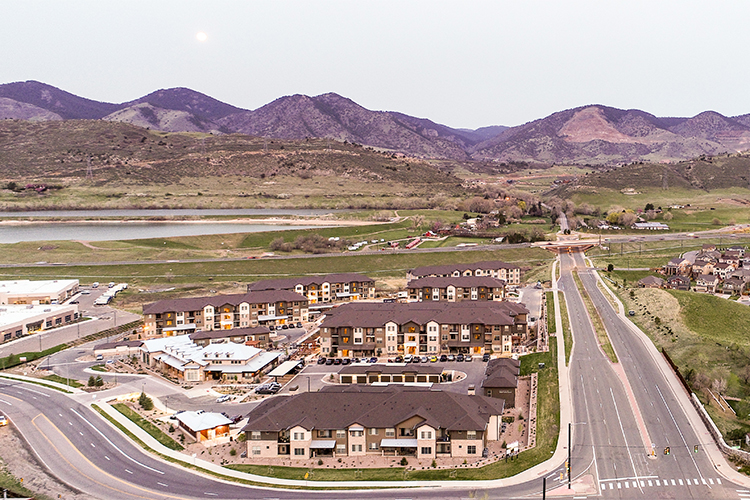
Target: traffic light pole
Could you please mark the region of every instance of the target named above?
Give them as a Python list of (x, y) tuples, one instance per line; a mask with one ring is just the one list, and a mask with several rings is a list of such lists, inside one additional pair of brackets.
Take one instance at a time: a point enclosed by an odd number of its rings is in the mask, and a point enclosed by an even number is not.
[(569, 422), (568, 429), (568, 463), (567, 461), (568, 469), (568, 489), (571, 489), (571, 474), (572, 476), (571, 469), (572, 471), (571, 462), (571, 458), (572, 452), (571, 454), (572, 444), (572, 424), (573, 423)]

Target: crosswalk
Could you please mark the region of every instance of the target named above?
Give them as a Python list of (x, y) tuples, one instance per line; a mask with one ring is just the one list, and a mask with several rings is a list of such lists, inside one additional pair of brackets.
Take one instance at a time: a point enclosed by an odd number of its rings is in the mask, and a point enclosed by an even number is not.
[[(664, 478), (653, 476), (648, 477), (612, 479), (603, 479), (599, 481), (601, 491), (646, 488), (682, 487), (693, 486), (704, 486), (722, 485), (721, 478)], [(750, 500), (750, 491), (748, 491), (748, 496), (743, 498)]]
[(738, 495), (738, 497), (742, 500), (750, 500), (750, 490), (744, 489), (737, 489), (736, 491)]

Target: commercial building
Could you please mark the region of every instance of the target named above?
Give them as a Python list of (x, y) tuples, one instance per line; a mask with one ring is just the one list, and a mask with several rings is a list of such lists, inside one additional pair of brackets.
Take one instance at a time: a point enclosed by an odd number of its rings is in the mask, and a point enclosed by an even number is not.
[(78, 306), (74, 304), (68, 305), (33, 305), (0, 305), (0, 339), (4, 342), (40, 331), (47, 330), (73, 322), (79, 319)]
[(175, 417), (179, 423), (179, 428), (197, 442), (200, 442), (229, 436), (230, 426), (232, 421), (221, 413), (216, 413), (200, 411), (183, 411), (176, 414)]
[(521, 270), (519, 266), (501, 261), (485, 261), (467, 264), (461, 263), (420, 267), (409, 271), (407, 275), (407, 279), (413, 279), (431, 276), (439, 277), (478, 276), (487, 276), (504, 280), (507, 284), (516, 285), (520, 284), (521, 278)]
[(248, 458), (275, 458), (306, 459), (317, 456), (364, 457), (368, 455), (389, 456), (412, 456), (437, 459), (449, 457), (480, 458), (488, 443), (499, 440), (504, 401), (497, 399), (411, 387), (338, 386), (326, 388), (319, 392), (307, 392), (291, 396), (279, 396), (265, 400), (248, 414), (248, 424), (243, 428), (246, 438)]
[(11, 281), (0, 281), (0, 304), (4, 305), (17, 304), (61, 304), (68, 299), (77, 293), (79, 289), (79, 280), (49, 280), (41, 281), (19, 280)]
[(347, 357), (392, 356), (409, 354), (416, 355), (433, 355), (445, 353), (480, 354), (487, 352), (510, 354), (514, 346), (519, 344), (527, 335), (527, 319), (528, 311), (523, 304), (508, 302), (482, 301), (456, 302), (430, 302), (408, 303), (352, 303), (343, 305), (329, 312), (321, 324), (320, 329), (321, 354)]
[(219, 343), (230, 342), (250, 345), (258, 348), (265, 349), (269, 346), (271, 331), (266, 325), (252, 328), (235, 328), (228, 330), (217, 330), (199, 331), (189, 334), (191, 340), (199, 346), (204, 347), (213, 343)]
[(294, 292), (307, 297), (310, 305), (321, 303), (342, 302), (364, 299), (375, 298), (375, 284), (374, 280), (364, 275), (355, 273), (340, 273), (321, 276), (310, 276), (304, 277), (264, 280), (249, 284), (247, 288), (248, 292), (258, 291), (285, 290)]
[(505, 293), (505, 280), (484, 276), (462, 276), (452, 277), (427, 277), (415, 279), (408, 282), (407, 287), (410, 300), (425, 301), (446, 301), (450, 302), (475, 301), (500, 301), (504, 299)]
[(251, 292), (239, 294), (163, 300), (143, 306), (144, 332), (146, 336), (169, 336), (193, 332), (287, 324), (291, 322), (308, 321), (308, 299), (297, 293), (285, 290), (272, 290)]
[(198, 382), (206, 380), (237, 381), (246, 382), (253, 379), (264, 371), (276, 365), (282, 352), (268, 352), (254, 347), (232, 342), (202, 346), (195, 344), (187, 334), (146, 340), (141, 347), (141, 361), (171, 378), (187, 382)]

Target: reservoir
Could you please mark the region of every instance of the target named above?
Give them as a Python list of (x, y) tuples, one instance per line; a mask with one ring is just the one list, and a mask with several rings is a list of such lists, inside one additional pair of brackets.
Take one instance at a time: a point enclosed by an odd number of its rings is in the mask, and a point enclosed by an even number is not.
[(0, 244), (16, 243), (23, 241), (40, 241), (71, 240), (94, 241), (124, 240), (235, 233), (243, 233), (329, 227), (337, 226), (334, 221), (328, 226), (305, 226), (303, 220), (301, 225), (285, 225), (242, 223), (233, 222), (229, 223), (197, 222), (184, 223), (136, 221), (124, 222), (115, 221), (109, 222), (93, 222), (40, 223), (13, 225), (0, 224)]
[(341, 210), (319, 209), (110, 209), (103, 210), (64, 210), (56, 211), (52, 210), (34, 211), (0, 212), (0, 218), (32, 218), (36, 217), (55, 218), (66, 218), (141, 217), (228, 216), (267, 216), (280, 215), (303, 216), (319, 216), (332, 213), (341, 212)]

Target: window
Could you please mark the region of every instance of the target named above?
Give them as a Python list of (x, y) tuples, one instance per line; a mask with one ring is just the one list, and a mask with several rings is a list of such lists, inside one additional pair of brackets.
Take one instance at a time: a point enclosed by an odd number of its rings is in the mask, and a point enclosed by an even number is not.
[(294, 455), (297, 456), (304, 456), (305, 454), (305, 449), (303, 448), (295, 448), (294, 451)]
[(346, 445), (344, 444), (337, 444), (336, 449), (336, 453), (339, 454), (345, 454), (346, 452)]
[(336, 438), (345, 438), (346, 436), (346, 431), (344, 430), (337, 430), (336, 433)]
[(259, 431), (251, 431), (251, 435), (250, 436), (251, 440), (260, 440), (261, 438), (261, 432)]
[(350, 447), (352, 448), (352, 452), (361, 452), (362, 450), (362, 445), (360, 444), (354, 444)]
[(431, 439), (432, 437), (432, 432), (430, 431), (421, 431), (420, 436), (421, 439)]
[(421, 447), (421, 454), (424, 455), (431, 455), (432, 453), (432, 448), (430, 447)]
[(471, 431), (467, 431), (467, 439), (476, 439), (476, 431), (470, 430)]
[(377, 428), (370, 428), (368, 431), (369, 435), (378, 435), (379, 432)]
[(332, 436), (332, 431), (330, 430), (318, 430), (318, 437), (321, 438), (331, 438)]
[(352, 437), (362, 437), (364, 433), (363, 431), (357, 430), (353, 430), (349, 432)]
[(304, 440), (305, 438), (305, 433), (303, 432), (295, 432), (293, 436), (293, 439), (296, 440)]
[(389, 428), (385, 429), (385, 435), (387, 438), (390, 437), (395, 437), (395, 429), (393, 428)]
[(474, 445), (468, 445), (467, 448), (467, 454), (476, 454), (476, 446)]
[(253, 446), (252, 449), (252, 455), (260, 455), (261, 453), (261, 447), (259, 446)]
[(369, 450), (378, 450), (379, 448), (379, 446), (377, 442), (372, 442), (370, 443), (369, 444)]

